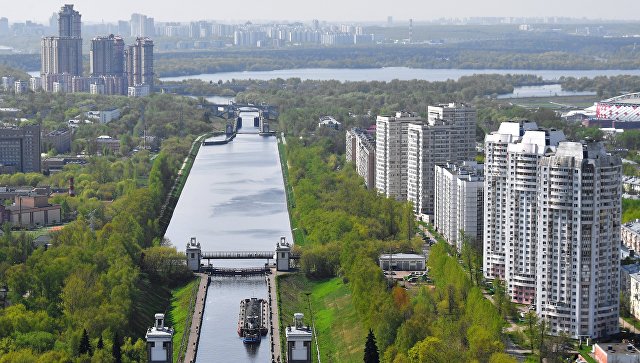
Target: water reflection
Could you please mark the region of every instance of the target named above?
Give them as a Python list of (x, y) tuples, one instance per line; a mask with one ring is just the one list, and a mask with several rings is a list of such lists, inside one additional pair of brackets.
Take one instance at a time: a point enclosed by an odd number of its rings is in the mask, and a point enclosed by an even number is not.
[[(233, 250), (273, 250), (281, 235), (292, 240), (276, 140), (272, 137), (263, 137), (256, 134), (239, 134), (230, 144), (201, 147), (187, 181), (165, 236), (182, 252), (189, 237), (196, 237), (204, 251)], [(209, 288), (196, 361), (200, 363), (221, 362), (269, 362), (271, 357), (269, 336), (260, 344), (253, 346), (244, 344), (236, 333), (240, 300), (249, 297), (267, 298), (267, 290), (264, 277), (239, 278), (227, 277), (214, 278)], [(250, 267), (263, 266), (266, 260), (222, 260), (213, 262), (215, 266), (230, 267)], [(244, 120), (243, 132), (255, 132), (251, 117)]]

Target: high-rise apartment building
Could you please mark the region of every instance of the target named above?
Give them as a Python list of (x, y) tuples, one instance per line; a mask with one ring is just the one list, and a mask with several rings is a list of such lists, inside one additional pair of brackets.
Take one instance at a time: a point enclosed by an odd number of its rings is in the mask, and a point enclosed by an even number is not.
[(90, 59), (90, 70), (91, 76), (97, 77), (100, 76), (123, 76), (125, 71), (124, 62), (124, 55), (125, 47), (124, 40), (119, 36), (110, 35), (108, 36), (100, 36), (93, 38), (91, 42)]
[(32, 126), (0, 128), (0, 163), (4, 171), (20, 172), (24, 173), (33, 172), (40, 172), (41, 168), (40, 139), (40, 125), (32, 125)]
[(538, 129), (534, 123), (516, 123), (503, 123), (498, 132), (488, 135), (485, 141), (485, 222), (483, 268), (485, 277), (504, 279), (509, 294), (514, 301), (527, 304), (535, 303), (537, 314), (548, 322), (552, 334), (566, 333), (574, 338), (583, 337), (599, 338), (616, 332), (618, 328), (619, 260), (621, 208), (621, 160), (607, 154), (601, 144), (591, 142), (579, 143), (565, 141), (561, 131)]
[(155, 27), (154, 18), (141, 14), (133, 13), (131, 17), (129, 24), (130, 24), (130, 36), (135, 37), (149, 37), (154, 36), (155, 32)]
[(434, 173), (435, 181), (434, 226), (450, 244), (456, 247), (459, 252), (465, 239), (474, 245), (482, 241), (483, 225), (484, 189), (483, 166), (471, 161), (459, 164), (451, 163), (436, 165)]
[(527, 122), (504, 122), (497, 132), (487, 136), (485, 142), (485, 223), (483, 263), (485, 276), (489, 278), (497, 278), (505, 280), (508, 294), (518, 303), (529, 304), (535, 300), (536, 266), (535, 254), (537, 243), (536, 229), (537, 217), (537, 169), (538, 161), (545, 153), (554, 151), (560, 141), (564, 140), (564, 134), (560, 131), (539, 129), (535, 123)]
[(154, 44), (152, 40), (148, 38), (137, 38), (135, 43), (127, 47), (125, 64), (128, 82), (129, 87), (143, 85), (147, 85), (151, 88), (153, 88), (154, 78), (154, 71), (153, 64), (154, 60), (153, 49)]
[(619, 257), (621, 217), (621, 158), (607, 154), (601, 143), (560, 142), (556, 152), (542, 157), (538, 165), (538, 224), (536, 311), (538, 315), (549, 322), (551, 333), (567, 333), (574, 338), (583, 337), (598, 338), (617, 333), (619, 328), (620, 261)]
[(474, 108), (461, 104), (451, 103), (428, 107), (428, 117), (427, 122), (415, 123), (408, 126), (407, 145), (407, 200), (413, 203), (415, 214), (432, 216), (434, 212), (434, 169), (436, 164), (440, 163), (469, 161), (475, 159), (475, 140), (476, 112)]
[(58, 14), (58, 35), (61, 37), (74, 37), (81, 38), (81, 16), (79, 12), (73, 9), (73, 5), (66, 4), (62, 7)]
[(354, 128), (346, 132), (346, 160), (355, 164), (355, 167), (358, 174), (364, 178), (366, 187), (370, 189), (375, 187), (375, 177), (376, 155), (375, 142), (371, 136), (362, 129)]
[(41, 73), (44, 91), (53, 91), (53, 82), (58, 82), (61, 75), (66, 74), (72, 76), (81, 76), (83, 71), (82, 60), (81, 16), (79, 12), (73, 9), (73, 5), (64, 5), (58, 13), (58, 36), (43, 37), (41, 41)]
[(0, 35), (7, 35), (9, 32), (9, 25), (8, 18), (4, 17), (0, 17)]
[(385, 196), (399, 200), (407, 200), (407, 131), (410, 123), (423, 123), (422, 119), (418, 116), (414, 114), (402, 112), (397, 112), (395, 116), (378, 116), (376, 123), (376, 189)]

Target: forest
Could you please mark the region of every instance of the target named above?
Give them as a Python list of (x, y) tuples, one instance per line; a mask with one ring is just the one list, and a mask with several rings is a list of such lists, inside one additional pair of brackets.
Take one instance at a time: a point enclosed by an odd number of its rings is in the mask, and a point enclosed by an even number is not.
[(121, 139), (130, 138), (132, 147), (142, 142), (136, 125), (141, 118), (147, 128), (163, 134), (158, 154), (144, 149), (136, 152), (112, 155), (80, 148), (88, 157), (85, 165), (68, 165), (61, 172), (48, 176), (32, 174), (1, 175), (3, 185), (47, 185), (64, 188), (72, 176), (75, 180), (76, 197), (72, 197), (65, 193), (52, 195), (50, 202), (61, 204), (65, 227), (51, 233), (52, 239), (50, 248), (33, 248), (34, 235), (28, 231), (13, 230), (5, 224), (0, 241), (0, 284), (8, 287), (8, 306), (0, 310), (0, 362), (138, 362), (146, 360), (146, 347), (142, 337), (153, 321), (153, 314), (166, 311), (171, 297), (170, 288), (189, 280), (192, 275), (180, 261), (184, 258), (159, 236), (158, 213), (195, 136), (211, 129), (212, 122), (203, 121), (203, 111), (196, 108), (196, 100), (168, 95), (158, 95), (143, 99), (111, 98), (82, 95), (32, 94), (25, 96), (4, 95), (5, 101), (34, 116), (31, 107), (38, 111), (34, 119), (48, 127), (64, 127), (68, 116), (94, 105), (116, 104), (124, 110), (122, 118), (105, 125), (88, 124), (80, 126), (77, 140), (90, 139), (105, 132)]

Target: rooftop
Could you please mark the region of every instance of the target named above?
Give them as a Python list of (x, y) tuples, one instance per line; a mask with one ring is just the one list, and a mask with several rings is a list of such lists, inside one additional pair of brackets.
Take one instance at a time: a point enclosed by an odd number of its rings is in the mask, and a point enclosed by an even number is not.
[(633, 344), (627, 343), (598, 343), (594, 344), (609, 354), (624, 355), (636, 356), (640, 357), (640, 352)]

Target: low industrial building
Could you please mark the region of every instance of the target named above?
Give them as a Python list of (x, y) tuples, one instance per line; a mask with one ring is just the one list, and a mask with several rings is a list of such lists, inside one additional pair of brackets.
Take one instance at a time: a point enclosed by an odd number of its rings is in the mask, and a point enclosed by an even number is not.
[(120, 149), (120, 141), (111, 137), (106, 135), (102, 135), (95, 139), (97, 146), (99, 152), (103, 152), (105, 149), (110, 151), (113, 155), (119, 153)]
[(120, 110), (117, 108), (110, 109), (97, 111), (90, 111), (86, 112), (86, 117), (90, 119), (99, 121), (100, 123), (104, 124), (108, 123), (113, 120), (117, 120), (121, 114)]
[(57, 153), (65, 153), (71, 151), (72, 137), (72, 132), (69, 128), (68, 130), (56, 130), (51, 132), (47, 134), (42, 136), (42, 143), (43, 145), (42, 150), (45, 152), (54, 148)]
[(399, 253), (397, 254), (382, 254), (379, 258), (379, 265), (381, 269), (385, 270), (408, 271), (420, 271), (425, 270), (426, 266), (426, 259), (424, 255)]
[(0, 206), (0, 212), (3, 217), (3, 221), (9, 222), (14, 226), (23, 228), (27, 228), (56, 225), (61, 223), (61, 205), (53, 205), (48, 203), (48, 196), (44, 195), (19, 196), (15, 197), (13, 205), (8, 207)]
[(636, 363), (640, 361), (640, 352), (633, 344), (627, 343), (599, 343), (593, 345), (593, 355), (598, 363)]
[(321, 117), (318, 124), (318, 128), (328, 128), (336, 130), (340, 130), (342, 126), (341, 123), (331, 116), (325, 116)]

